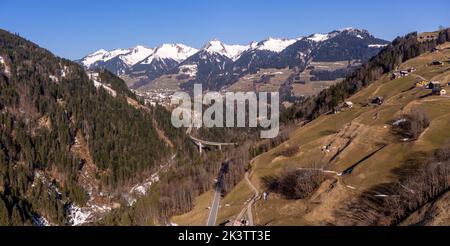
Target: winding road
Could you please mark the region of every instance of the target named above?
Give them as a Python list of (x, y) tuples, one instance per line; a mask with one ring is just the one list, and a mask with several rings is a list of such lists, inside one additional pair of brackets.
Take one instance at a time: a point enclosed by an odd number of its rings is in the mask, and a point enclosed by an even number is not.
[(245, 180), (249, 187), (255, 192), (251, 199), (250, 200), (246, 205), (240, 212), (236, 218), (233, 224), (234, 225), (240, 225), (240, 222), (244, 216), (245, 212), (247, 214), (248, 224), (248, 226), (254, 226), (254, 219), (252, 209), (252, 207), (259, 197), (259, 191), (251, 182), (249, 178), (249, 174), (247, 171), (245, 174)]

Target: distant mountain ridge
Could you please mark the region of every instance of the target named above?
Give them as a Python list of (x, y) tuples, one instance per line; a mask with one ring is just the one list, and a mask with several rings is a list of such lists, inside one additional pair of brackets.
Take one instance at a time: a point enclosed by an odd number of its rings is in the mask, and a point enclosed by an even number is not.
[(181, 44), (164, 44), (156, 48), (147, 48), (143, 46), (138, 46), (132, 49), (118, 49), (110, 51), (100, 50), (76, 61), (88, 69), (104, 68), (120, 76), (126, 76), (133, 81), (132, 88), (136, 89), (151, 83), (155, 79), (165, 74), (186, 71), (183, 75), (191, 82), (201, 82), (211, 88), (217, 89), (224, 85), (232, 83), (245, 74), (252, 73), (264, 68), (306, 67), (309, 61), (330, 61), (355, 60), (366, 61), (376, 54), (390, 42), (375, 37), (366, 30), (351, 28), (345, 28), (325, 34), (316, 33), (306, 37), (300, 37), (293, 39), (283, 39), (271, 38), (258, 42), (252, 42), (246, 45), (230, 45), (214, 39), (205, 44), (200, 50)]

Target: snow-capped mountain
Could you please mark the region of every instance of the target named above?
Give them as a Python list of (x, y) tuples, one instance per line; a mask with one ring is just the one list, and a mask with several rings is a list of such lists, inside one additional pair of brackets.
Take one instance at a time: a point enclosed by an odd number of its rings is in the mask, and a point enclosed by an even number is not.
[[(319, 41), (312, 41), (317, 43), (317, 48), (311, 53), (315, 61), (327, 61), (350, 60), (354, 60), (356, 59), (364, 61), (369, 59), (376, 54), (385, 46), (389, 44), (389, 42), (381, 39), (376, 38), (366, 30), (351, 28), (344, 28), (346, 29), (337, 30), (329, 33)], [(317, 33), (309, 38), (318, 37)]]
[(132, 49), (118, 49), (110, 51), (100, 50), (89, 55), (77, 61), (88, 69), (105, 68), (118, 75), (126, 75), (127, 80), (131, 78), (134, 90), (148, 84), (162, 75), (177, 74), (191, 82), (200, 82), (211, 88), (220, 88), (224, 85), (232, 83), (241, 77), (249, 73), (256, 73), (259, 69), (270, 68), (290, 68), (297, 67), (299, 71), (304, 69), (310, 61), (347, 61), (351, 60), (366, 61), (376, 54), (390, 42), (376, 38), (367, 31), (354, 28), (345, 28), (327, 33), (318, 33), (303, 37), (291, 39), (269, 38), (259, 42), (255, 42), (245, 45), (228, 45), (216, 39), (209, 41), (199, 50), (180, 44), (164, 44), (156, 48), (147, 48), (139, 45)]
[(194, 48), (187, 46), (183, 44), (164, 44), (154, 49), (154, 50), (151, 54), (132, 66), (130, 69), (129, 75), (131, 78), (138, 77), (141, 79), (133, 85), (132, 88), (136, 88), (147, 85), (150, 81), (156, 78), (173, 69), (181, 62), (185, 60), (189, 57), (198, 52), (198, 50)]
[(207, 43), (202, 49), (210, 53), (216, 53), (226, 57), (234, 61), (238, 59), (243, 52), (251, 48), (253, 44), (245, 45), (231, 45), (225, 44), (220, 41), (216, 39)]
[(102, 49), (88, 55), (79, 61), (83, 66), (88, 67), (89, 67), (96, 62), (101, 60), (106, 53), (108, 53), (108, 51)]
[(232, 75), (233, 63), (233, 58), (239, 57), (241, 50), (247, 49), (247, 47), (238, 47), (231, 45), (227, 45), (217, 40), (212, 40), (207, 43), (202, 49), (178, 65), (175, 71), (179, 73), (185, 71), (186, 74), (190, 74), (191, 79), (191, 83), (187, 83), (186, 87), (193, 83), (200, 83), (209, 88), (219, 89), (223, 85), (230, 81)]
[(105, 68), (114, 73), (118, 75), (122, 75), (128, 72), (129, 68), (130, 68), (137, 63), (154, 52), (153, 49), (139, 45), (131, 49), (117, 49), (109, 51), (102, 49), (91, 54), (81, 59), (76, 61), (81, 64), (85, 67), (89, 69)]
[(126, 63), (130, 67), (134, 65), (143, 60), (154, 53), (155, 51), (154, 49), (145, 47), (140, 45), (138, 45), (129, 52), (120, 56), (120, 59)]
[(151, 64), (154, 59), (171, 59), (177, 62), (180, 62), (186, 59), (196, 53), (198, 50), (194, 48), (181, 44), (164, 44), (157, 48), (156, 48), (154, 52), (144, 59), (142, 59), (140, 63), (143, 64)]
[(79, 63), (88, 69), (93, 69), (104, 68), (118, 75), (127, 75), (131, 73), (150, 74), (150, 78), (154, 78), (175, 67), (180, 62), (197, 52), (198, 50), (182, 44), (164, 44), (156, 48), (149, 48), (139, 45), (131, 49), (118, 49), (110, 51), (107, 51), (103, 49), (95, 52), (77, 61)]
[(242, 75), (248, 73), (253, 73), (262, 68), (281, 68), (285, 67), (285, 63), (282, 62), (280, 54), (289, 47), (298, 41), (303, 39), (303, 36), (295, 39), (285, 39), (269, 38), (260, 42), (253, 44), (252, 48), (245, 51), (235, 63), (234, 72)]
[(256, 45), (255, 49), (260, 50), (265, 50), (274, 52), (278, 53), (282, 51), (294, 43), (301, 38), (295, 39), (283, 39), (269, 38), (267, 39), (256, 44)]

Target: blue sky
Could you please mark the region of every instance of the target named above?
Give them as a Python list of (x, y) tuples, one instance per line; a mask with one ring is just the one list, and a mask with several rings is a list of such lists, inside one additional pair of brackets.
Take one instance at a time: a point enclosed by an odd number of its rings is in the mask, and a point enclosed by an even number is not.
[(127, 48), (140, 44), (151, 47), (170, 42), (182, 43), (198, 48), (211, 39), (217, 38), (226, 43), (236, 43), (243, 44), (264, 39), (270, 36), (291, 38), (318, 32), (326, 32), (345, 27), (353, 27), (367, 29), (376, 36), (389, 40), (412, 31), (423, 31), (436, 30), (439, 25), (450, 26), (450, 1), (446, 0), (376, 0), (372, 1), (340, 0), (305, 1), (293, 0), (149, 0), (79, 0), (75, 1), (47, 0), (38, 1), (14, 0), (3, 0), (0, 7), (0, 28), (15, 32), (63, 57), (75, 59), (99, 49)]

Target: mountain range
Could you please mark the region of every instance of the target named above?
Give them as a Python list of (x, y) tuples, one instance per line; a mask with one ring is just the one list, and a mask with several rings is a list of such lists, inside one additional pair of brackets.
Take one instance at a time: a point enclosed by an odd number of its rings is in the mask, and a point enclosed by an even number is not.
[(200, 49), (193, 48), (182, 44), (164, 44), (155, 48), (147, 48), (140, 45), (130, 49), (100, 50), (88, 55), (81, 59), (76, 61), (88, 69), (95, 69), (104, 68), (125, 79), (130, 87), (136, 89), (146, 86), (162, 75), (169, 74), (177, 74), (184, 82), (201, 83), (212, 89), (220, 89), (224, 86), (235, 83), (238, 79), (250, 73), (256, 73), (259, 69), (273, 68), (298, 67), (301, 71), (312, 61), (321, 61), (325, 62), (357, 60), (363, 62), (375, 55), (390, 42), (375, 37), (366, 30), (351, 28), (345, 28), (325, 34), (313, 34), (309, 36), (290, 39), (269, 38), (259, 42), (252, 42), (246, 45), (228, 45), (216, 39), (209, 41)]

